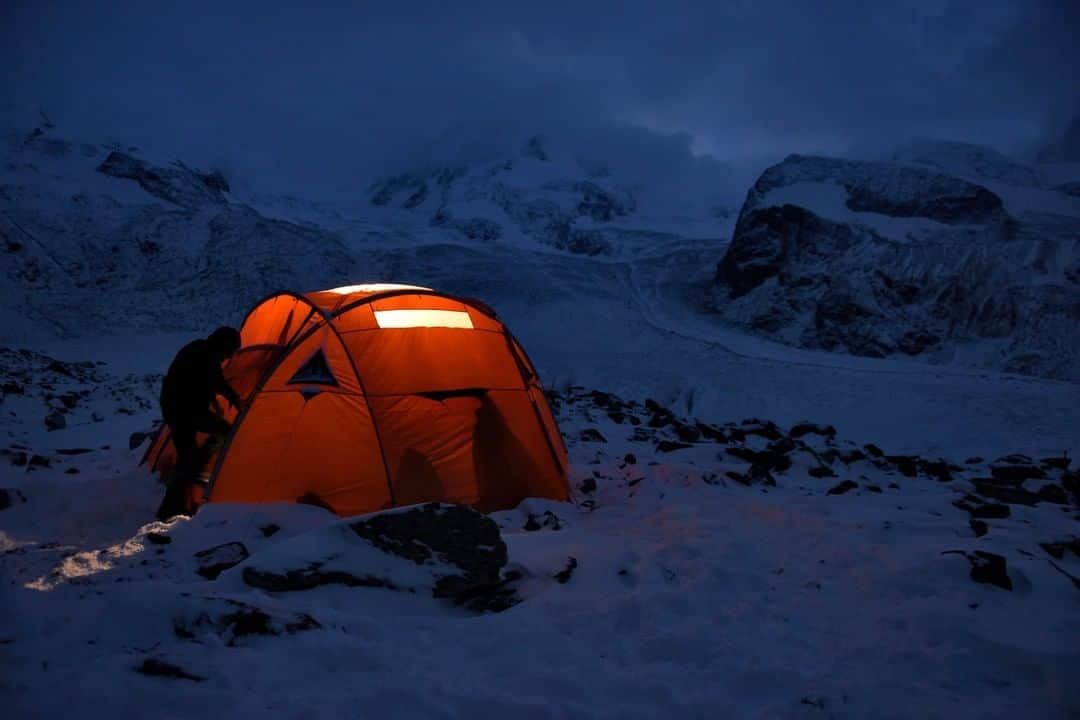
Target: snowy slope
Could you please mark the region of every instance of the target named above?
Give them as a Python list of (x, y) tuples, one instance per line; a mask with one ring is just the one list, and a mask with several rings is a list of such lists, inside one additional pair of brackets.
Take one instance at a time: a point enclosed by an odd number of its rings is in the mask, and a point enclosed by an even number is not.
[(891, 162), (861, 162), (795, 155), (766, 171), (748, 193), (731, 243), (717, 267), (712, 303), (721, 318), (791, 345), (877, 357), (900, 353), (946, 363), (1077, 380), (1080, 368), (1080, 200), (1042, 183), (1037, 173), (994, 152), (965, 144), (921, 142), (902, 147)]

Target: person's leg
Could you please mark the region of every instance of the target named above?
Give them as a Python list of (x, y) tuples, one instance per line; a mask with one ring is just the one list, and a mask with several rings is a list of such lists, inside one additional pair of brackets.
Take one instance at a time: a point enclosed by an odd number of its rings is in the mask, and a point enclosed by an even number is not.
[(208, 435), (207, 440), (196, 451), (196, 459), (193, 463), (194, 468), (192, 478), (192, 482), (208, 482), (210, 473), (208, 466), (215, 452), (219, 450), (223, 445), (231, 426), (223, 417), (210, 412), (201, 413), (194, 421), (197, 431)]
[(188, 485), (199, 469), (199, 455), (195, 440), (196, 428), (186, 417), (166, 417), (166, 423), (170, 430), (172, 442), (176, 450), (176, 463), (171, 477), (167, 485), (166, 492), (157, 513), (158, 520), (167, 520), (176, 515), (186, 513), (187, 509), (186, 495)]

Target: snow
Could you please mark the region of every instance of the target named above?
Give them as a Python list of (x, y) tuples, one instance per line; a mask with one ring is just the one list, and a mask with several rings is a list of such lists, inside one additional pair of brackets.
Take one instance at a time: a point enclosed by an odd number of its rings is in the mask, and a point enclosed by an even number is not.
[[(662, 454), (582, 401), (563, 403), (559, 418), (571, 449), (576, 487), (587, 477), (597, 478), (595, 492), (576, 491), (575, 504), (530, 500), (517, 509), (494, 514), (509, 548), (510, 567), (522, 573), (519, 604), (503, 613), (475, 616), (416, 595), (379, 588), (326, 587), (280, 595), (248, 588), (239, 577), (244, 566), (285, 568), (326, 556), (358, 573), (390, 569), (403, 585), (425, 581), (421, 570), (361, 548), (337, 518), (310, 506), (208, 506), (194, 518), (144, 524), (158, 498), (152, 481), (125, 452), (108, 457), (121, 474), (95, 476), (73, 502), (73, 488), (42, 474), (26, 478), (27, 502), (4, 511), (4, 675), (13, 716), (52, 717), (79, 706), (85, 718), (150, 713), (182, 717), (206, 711), (234, 715), (334, 716), (362, 707), (394, 718), (521, 712), (530, 717), (815, 717), (820, 708), (838, 717), (919, 717), (1055, 716), (1080, 701), (1070, 670), (1078, 662), (1076, 592), (1035, 543), (1065, 537), (1076, 523), (1059, 505), (1019, 506), (1007, 520), (990, 520), (990, 535), (975, 539), (962, 512), (950, 505), (961, 487), (885, 473), (861, 462), (852, 475), (863, 489), (832, 496), (823, 491), (844, 477), (817, 481), (806, 474), (808, 454), (770, 488), (714, 479), (746, 466), (706, 445)], [(971, 582), (965, 558), (944, 551), (977, 549), (1007, 554), (1013, 592)], [(196, 574), (195, 552), (227, 542), (244, 542), (252, 557), (210, 582)], [(224, 618), (240, 606), (268, 614), (278, 634), (242, 636)], [(150, 657), (206, 679), (201, 682), (141, 676), (132, 670)], [(597, 427), (608, 441), (602, 445), (575, 440), (584, 427)], [(551, 511), (559, 521), (527, 532), (525, 520)], [(572, 557), (577, 565), (564, 584), (555, 579)], [(1059, 564), (1076, 575), (1080, 559), (1068, 557)], [(307, 616), (319, 627), (288, 631)]]
[[(220, 283), (183, 285), (177, 295), (98, 292), (79, 334), (29, 336), (9, 313), (0, 336), (42, 355), (1, 354), (0, 379), (21, 386), (0, 400), (0, 483), (12, 505), (0, 513), (0, 685), (10, 717), (191, 717), (339, 717), (716, 718), (1065, 717), (1080, 711), (1078, 590), (1064, 573), (1080, 577), (1080, 556), (1052, 557), (1039, 545), (1077, 537), (1076, 504), (1013, 504), (977, 538), (961, 502), (1004, 454), (1022, 453), (1038, 459), (1080, 454), (1080, 384), (899, 358), (874, 359), (796, 348), (751, 335), (700, 311), (700, 299), (727, 244), (732, 218), (626, 215), (605, 223), (576, 220), (614, 240), (611, 254), (589, 257), (558, 250), (512, 228), (494, 244), (428, 225), (429, 215), (398, 208), (327, 208), (265, 197), (238, 225), (288, 220), (312, 231), (302, 248), (332, 247), (326, 256), (279, 253), (299, 291), (332, 287), (316, 266), (349, 257), (338, 286), (372, 281), (410, 283), (481, 298), (510, 326), (557, 397), (556, 413), (571, 456), (573, 502), (535, 500), (493, 515), (507, 545), (518, 604), (501, 613), (473, 614), (423, 593), (336, 585), (276, 594), (246, 584), (244, 568), (285, 569), (312, 562), (353, 573), (378, 572), (413, 590), (430, 582), (431, 568), (410, 565), (357, 542), (342, 520), (308, 505), (210, 505), (191, 518), (152, 522), (162, 488), (138, 462), (146, 446), (129, 447), (129, 435), (153, 427), (159, 378), (177, 348), (223, 321), (240, 322), (246, 282), (227, 263)], [(702, 438), (667, 452), (659, 442), (679, 440), (669, 427), (651, 428), (648, 398), (692, 426), (691, 418), (733, 431), (745, 417), (773, 421), (786, 430), (803, 419), (836, 427), (836, 439), (810, 434), (772, 484), (741, 484), (751, 465)], [(92, 172), (102, 158), (60, 157), (50, 171), (64, 184), (83, 173), (121, 206), (91, 217), (90, 228), (116, 227), (156, 200), (133, 183)], [(959, 466), (949, 483), (866, 459), (829, 464), (836, 477), (814, 477), (828, 451), (850, 452), (866, 444)], [(563, 202), (568, 165), (523, 157), (506, 187)], [(846, 209), (835, 185), (798, 181), (771, 191), (765, 202), (813, 202), (871, 226), (883, 218)], [(192, 313), (165, 325), (127, 309), (165, 301), (184, 308), (207, 292), (230, 296), (219, 317)], [(1012, 591), (972, 581), (966, 554), (980, 549), (1006, 557)], [(199, 551), (242, 542), (249, 556), (211, 580), (199, 575)], [(640, 424), (618, 423), (592, 389), (623, 397)], [(196, 254), (210, 218), (198, 216), (177, 237)], [(491, 209), (463, 191), (450, 207), (462, 219)], [(46, 195), (36, 217), (71, 208), (47, 178)], [(149, 660), (177, 667), (197, 680), (136, 673)], [(44, 418), (62, 407), (66, 427), (48, 431)], [(465, 179), (484, 194), (493, 189), (474, 168)], [(771, 441), (751, 434), (741, 446), (762, 452)], [(58, 245), (77, 223), (56, 220)], [(255, 633), (237, 617), (264, 617)], [(847, 479), (856, 487), (839, 495), (828, 491)], [(8, 210), (29, 207), (8, 197)]]

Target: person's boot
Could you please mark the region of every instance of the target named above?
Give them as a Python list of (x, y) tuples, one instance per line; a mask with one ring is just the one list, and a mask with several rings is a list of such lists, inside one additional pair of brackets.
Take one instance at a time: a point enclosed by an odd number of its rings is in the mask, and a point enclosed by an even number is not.
[(179, 478), (174, 478), (167, 484), (165, 495), (156, 513), (156, 518), (160, 521), (165, 522), (178, 515), (186, 514), (186, 503), (184, 497), (186, 486), (186, 482)]

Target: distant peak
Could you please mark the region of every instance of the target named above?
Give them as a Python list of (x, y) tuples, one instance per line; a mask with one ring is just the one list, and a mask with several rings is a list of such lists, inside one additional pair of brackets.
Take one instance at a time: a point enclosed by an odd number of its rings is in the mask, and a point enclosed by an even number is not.
[(550, 162), (550, 157), (545, 148), (543, 139), (538, 135), (534, 135), (527, 140), (521, 152), (522, 157), (530, 157), (545, 162)]

